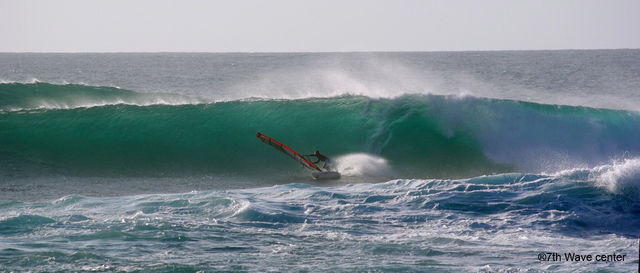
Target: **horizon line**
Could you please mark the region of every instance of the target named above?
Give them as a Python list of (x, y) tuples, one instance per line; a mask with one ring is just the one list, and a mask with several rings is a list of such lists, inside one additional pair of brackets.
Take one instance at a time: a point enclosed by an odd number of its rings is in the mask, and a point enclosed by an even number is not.
[(387, 50), (364, 50), (342, 51), (0, 51), (0, 54), (133, 54), (137, 53), (158, 54), (192, 53), (205, 54), (304, 54), (351, 53), (439, 53), (472, 52), (512, 52), (535, 51), (591, 51), (614, 50), (638, 50), (639, 48), (563, 48), (561, 49), (500, 49), (478, 50)]

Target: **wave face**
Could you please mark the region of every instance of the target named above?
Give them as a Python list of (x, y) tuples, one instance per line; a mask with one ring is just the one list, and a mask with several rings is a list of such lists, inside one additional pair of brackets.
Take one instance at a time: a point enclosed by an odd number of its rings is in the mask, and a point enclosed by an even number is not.
[[(330, 187), (314, 187), (307, 184), (291, 184), (253, 189), (110, 197), (106, 198), (72, 195), (46, 202), (0, 202), (0, 238), (2, 261), (0, 271), (100, 271), (107, 272), (288, 271), (294, 268), (312, 272), (330, 271), (335, 272), (519, 272), (582, 272), (587, 271), (630, 272), (637, 268), (637, 234), (640, 218), (639, 172), (630, 173), (613, 189), (598, 182), (608, 180), (609, 173), (625, 173), (637, 160), (628, 161), (589, 169), (578, 169), (555, 175), (504, 174), (457, 180), (398, 179), (376, 184), (355, 184)], [(577, 252), (581, 254), (625, 254), (626, 260), (618, 262), (539, 262), (536, 257), (539, 252)], [(627, 183), (627, 179), (635, 179), (635, 184)]]
[(640, 156), (640, 116), (636, 112), (538, 104), (507, 100), (431, 95), (406, 95), (389, 99), (374, 99), (362, 96), (347, 96), (290, 100), (246, 100), (199, 104), (187, 98), (171, 102), (164, 100), (163, 95), (143, 94), (116, 88), (38, 83), (26, 84), (8, 83), (0, 85), (0, 157), (5, 175), (18, 175), (42, 171), (79, 175), (149, 175), (222, 174), (257, 175), (301, 172), (291, 160), (256, 139), (255, 132), (261, 132), (281, 141), (302, 153), (318, 150), (332, 157), (364, 153), (385, 159), (395, 177), (464, 177), (508, 171), (549, 172), (574, 167), (594, 166), (613, 159)]

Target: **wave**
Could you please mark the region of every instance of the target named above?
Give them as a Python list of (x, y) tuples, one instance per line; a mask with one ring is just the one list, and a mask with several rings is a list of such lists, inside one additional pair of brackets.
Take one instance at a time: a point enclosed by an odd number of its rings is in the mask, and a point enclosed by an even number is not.
[[(171, 175), (224, 173), (254, 176), (279, 173), (288, 175), (302, 173), (295, 163), (257, 140), (254, 133), (262, 132), (287, 144), (302, 153), (318, 150), (332, 157), (341, 157), (346, 164), (340, 167), (356, 175), (390, 175), (400, 177), (443, 177), (456, 178), (515, 171), (528, 172), (550, 172), (579, 167), (593, 167), (616, 159), (640, 156), (640, 115), (635, 112), (570, 106), (546, 105), (519, 101), (479, 98), (470, 96), (408, 95), (387, 99), (376, 99), (363, 96), (346, 96), (289, 100), (248, 100), (208, 103), (173, 95), (139, 93), (116, 88), (39, 83), (25, 84), (0, 84), (0, 128), (0, 174), (15, 175), (46, 171), (82, 175)], [(371, 171), (372, 166), (383, 171)]]
[(82, 108), (120, 104), (144, 106), (151, 105), (172, 105), (193, 104), (204, 103), (200, 100), (175, 94), (143, 93), (120, 89), (116, 87), (94, 86), (79, 84), (57, 84), (45, 83), (34, 80), (33, 82), (27, 83), (12, 82), (6, 83), (0, 83), (0, 112), (32, 110), (41, 109), (69, 109)]
[[(548, 269), (545, 264), (533, 261), (519, 266), (493, 264), (488, 269), (487, 260), (497, 256), (526, 260), (533, 251), (584, 249), (586, 253), (620, 253), (628, 255), (637, 245), (637, 236), (640, 223), (640, 198), (629, 198), (605, 191), (593, 181), (580, 178), (581, 170), (556, 175), (504, 174), (454, 180), (428, 179), (396, 179), (382, 183), (366, 183), (317, 187), (305, 184), (292, 184), (237, 190), (196, 191), (176, 194), (154, 194), (101, 197), (70, 195), (55, 200), (34, 202), (0, 201), (0, 238), (4, 245), (2, 270), (16, 270), (37, 268), (43, 271), (60, 271), (79, 267), (100, 270), (105, 264), (116, 271), (176, 271), (177, 265), (166, 269), (158, 268), (158, 256), (162, 256), (164, 263), (191, 266), (182, 271), (217, 271), (233, 257), (233, 270), (241, 267), (249, 271), (259, 271), (266, 266), (281, 271), (314, 263), (319, 252), (332, 252), (341, 258), (360, 261), (346, 271), (359, 271), (363, 268), (387, 271), (397, 270), (397, 264), (385, 262), (400, 259), (417, 271), (447, 271), (454, 267), (479, 271), (540, 271)], [(637, 267), (637, 259), (617, 263), (574, 263), (566, 272), (593, 270), (629, 272)], [(283, 255), (294, 256), (287, 264), (283, 265)], [(432, 257), (440, 262), (424, 265)], [(342, 265), (332, 265), (338, 271), (345, 271)], [(259, 256), (261, 263), (256, 266), (255, 255)], [(25, 243), (24, 237), (37, 243)], [(481, 255), (488, 249), (492, 250), (489, 255)], [(598, 168), (584, 171), (597, 173)], [(131, 252), (133, 242), (137, 252)]]
[(578, 168), (569, 170), (565, 170), (554, 174), (556, 176), (575, 180), (592, 181), (594, 185), (603, 189), (611, 193), (628, 196), (634, 199), (640, 199), (640, 158), (627, 158), (629, 159), (619, 160), (590, 168)]
[[(0, 217), (0, 230), (7, 234), (30, 232), (35, 228), (59, 221), (69, 222), (104, 221), (125, 221), (135, 223), (135, 219), (152, 219), (155, 214), (171, 217), (196, 216), (197, 220), (191, 224), (210, 224), (210, 218), (222, 223), (229, 222), (239, 222), (249, 225), (310, 224), (321, 222), (325, 218), (348, 220), (352, 217), (366, 217), (381, 211), (387, 211), (385, 221), (392, 220), (402, 223), (423, 223), (435, 213), (453, 212), (457, 215), (501, 215), (499, 221), (489, 217), (489, 221), (507, 228), (513, 228), (514, 223), (529, 229), (536, 227), (546, 228), (576, 236), (581, 233), (594, 235), (604, 231), (636, 237), (640, 210), (640, 176), (635, 173), (633, 187), (624, 178), (612, 182), (626, 187), (614, 189), (600, 183), (602, 169), (619, 169), (628, 164), (636, 164), (640, 158), (622, 162), (603, 165), (588, 169), (577, 169), (550, 175), (514, 173), (481, 176), (464, 179), (395, 179), (381, 183), (363, 183), (324, 187), (316, 187), (306, 184), (289, 184), (248, 189), (193, 191), (185, 193), (128, 195), (105, 198), (76, 195), (68, 195), (51, 201), (34, 203), (15, 201), (3, 201), (0, 205), (10, 217)], [(466, 222), (471, 228), (494, 229), (498, 227)], [(54, 219), (36, 214), (47, 213), (56, 212)], [(455, 218), (446, 218), (455, 224), (461, 223)], [(503, 217), (518, 221), (503, 221)], [(203, 219), (197, 215), (207, 215)]]

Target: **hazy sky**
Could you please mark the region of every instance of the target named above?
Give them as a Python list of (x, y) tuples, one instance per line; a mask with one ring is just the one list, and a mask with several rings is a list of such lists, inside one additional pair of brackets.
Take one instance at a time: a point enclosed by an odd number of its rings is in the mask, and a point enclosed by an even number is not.
[(366, 1), (330, 0), (314, 1), (292, 0), (167, 1), (163, 0), (62, 0), (0, 0), (0, 52), (129, 52), (152, 51), (243, 52), (333, 51), (430, 51), (621, 48), (640, 48), (640, 1), (592, 0), (565, 1), (561, 0), (506, 0), (474, 1), (452, 0), (442, 1), (410, 0)]

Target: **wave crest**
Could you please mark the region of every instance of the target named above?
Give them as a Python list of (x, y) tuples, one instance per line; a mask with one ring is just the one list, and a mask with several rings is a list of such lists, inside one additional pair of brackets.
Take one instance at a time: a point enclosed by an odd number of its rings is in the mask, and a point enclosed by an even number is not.
[[(292, 100), (244, 100), (202, 104), (192, 98), (158, 94), (139, 93), (110, 87), (34, 83), (34, 84), (0, 84), (0, 109), (11, 107), (71, 108), (62, 111), (0, 112), (0, 144), (0, 161), (9, 171), (0, 168), (0, 172), (29, 172), (34, 169), (50, 169), (92, 174), (96, 172), (150, 174), (218, 173), (253, 174), (257, 172), (296, 173), (295, 163), (255, 140), (255, 132), (263, 132), (280, 140), (302, 153), (319, 150), (331, 157), (347, 155), (339, 160), (339, 168), (350, 175), (458, 178), (515, 171), (526, 172), (551, 172), (578, 167), (593, 167), (621, 156), (640, 157), (640, 116), (636, 112), (540, 104), (507, 100), (429, 95), (407, 95), (391, 99), (376, 99), (360, 96), (349, 96)], [(87, 109), (87, 105), (104, 105)]]
[(33, 82), (27, 83), (0, 83), (0, 111), (11, 112), (29, 110), (66, 109), (87, 108), (112, 105), (134, 105), (138, 106), (161, 105), (178, 105), (203, 103), (204, 101), (185, 96), (175, 94), (159, 93), (140, 93), (122, 89), (115, 87), (93, 86), (78, 84), (58, 84), (44, 83), (34, 80)]
[(608, 165), (604, 165), (594, 168), (592, 175), (596, 181), (596, 185), (603, 187), (612, 193), (621, 194), (635, 194), (640, 198), (640, 158), (631, 158), (633, 159), (628, 159)]

